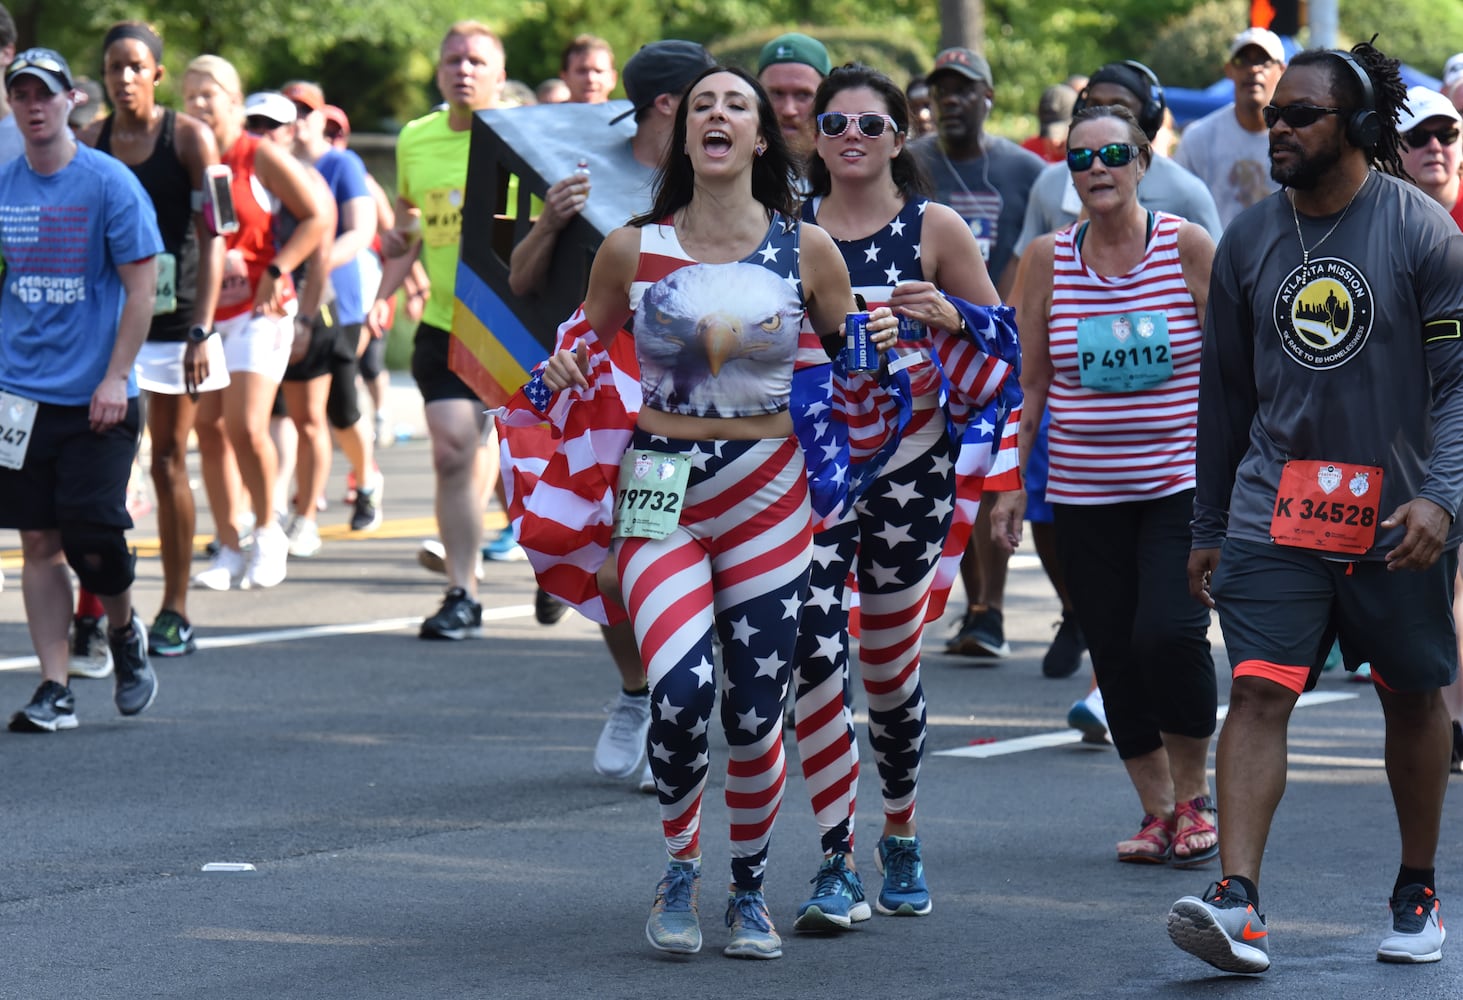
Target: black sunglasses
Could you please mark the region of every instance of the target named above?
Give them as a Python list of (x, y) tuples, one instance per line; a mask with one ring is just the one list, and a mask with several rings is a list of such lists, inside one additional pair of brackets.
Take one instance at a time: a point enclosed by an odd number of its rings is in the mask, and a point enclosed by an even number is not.
[(1085, 172), (1091, 168), (1095, 158), (1100, 159), (1105, 166), (1112, 168), (1128, 165), (1141, 152), (1137, 145), (1129, 143), (1111, 143), (1096, 149), (1088, 148), (1075, 148), (1067, 150), (1066, 159), (1067, 165), (1072, 172)]
[(1420, 149), (1426, 147), (1435, 137), (1443, 147), (1448, 147), (1457, 142), (1460, 136), (1460, 129), (1455, 126), (1442, 129), (1427, 129), (1420, 127), (1415, 128), (1405, 133), (1404, 138), (1408, 146), (1414, 149)]
[(1282, 107), (1268, 105), (1262, 109), (1262, 116), (1267, 128), (1273, 128), (1277, 122), (1283, 120), (1290, 128), (1302, 128), (1312, 125), (1322, 117), (1328, 115), (1338, 115), (1348, 113), (1348, 109), (1301, 104), (1292, 104)]
[(852, 121), (860, 133), (867, 138), (877, 138), (885, 132), (886, 128), (891, 129), (897, 134), (900, 130), (891, 117), (883, 114), (867, 112), (852, 116), (835, 112), (827, 112), (817, 116), (817, 125), (822, 134), (828, 137), (837, 137), (843, 135)]

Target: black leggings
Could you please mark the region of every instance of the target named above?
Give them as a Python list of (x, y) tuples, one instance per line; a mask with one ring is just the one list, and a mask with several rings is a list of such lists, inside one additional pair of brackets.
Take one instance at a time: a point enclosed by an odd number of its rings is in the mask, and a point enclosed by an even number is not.
[(1197, 738), (1213, 736), (1218, 694), (1208, 638), (1209, 612), (1187, 592), (1187, 570), (1193, 490), (1160, 499), (1095, 506), (1054, 504), (1058, 557), (1072, 603), (1087, 643), (1104, 701), (1111, 736), (1121, 758), (1128, 760), (1161, 748), (1161, 732)]

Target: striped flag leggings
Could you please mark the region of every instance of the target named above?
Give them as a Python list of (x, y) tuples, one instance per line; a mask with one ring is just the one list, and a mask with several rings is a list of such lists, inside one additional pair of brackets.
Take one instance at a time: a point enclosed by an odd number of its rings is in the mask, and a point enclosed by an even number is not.
[(852, 853), (859, 754), (851, 707), (846, 579), (856, 567), (860, 602), (860, 670), (868, 704), (870, 737), (880, 778), (885, 819), (905, 824), (913, 819), (918, 776), (926, 734), (926, 707), (920, 680), (920, 649), (929, 593), (952, 518), (954, 490), (953, 456), (942, 411), (936, 410), (925, 425), (902, 440), (890, 463), (855, 507), (853, 516), (816, 533), (809, 601), (802, 617), (795, 661), (795, 716), (798, 751), (825, 852)]
[(679, 526), (667, 539), (620, 539), (616, 552), (621, 584), (653, 698), (648, 759), (657, 784), (665, 842), (671, 854), (699, 855), (701, 801), (709, 770), (708, 728), (718, 684), (713, 656), (713, 627), (722, 647), (721, 722), (729, 747), (725, 796), (729, 813), (733, 881), (738, 889), (761, 889), (773, 823), (783, 794), (786, 769), (781, 733), (783, 704), (791, 673), (798, 618), (807, 593), (812, 533), (804, 458), (796, 438), (694, 442), (653, 436), (636, 429), (632, 448), (691, 455), (690, 479)]

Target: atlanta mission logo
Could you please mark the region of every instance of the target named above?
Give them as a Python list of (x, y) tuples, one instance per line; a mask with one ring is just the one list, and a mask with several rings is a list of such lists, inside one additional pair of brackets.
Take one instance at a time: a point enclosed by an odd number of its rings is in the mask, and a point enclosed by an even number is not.
[(1337, 368), (1349, 361), (1362, 349), (1371, 333), (1374, 319), (1372, 293), (1363, 275), (1346, 261), (1335, 257), (1311, 261), (1309, 268), (1298, 267), (1289, 274), (1279, 288), (1274, 307), (1274, 322), (1284, 349), (1299, 364), (1316, 371)]

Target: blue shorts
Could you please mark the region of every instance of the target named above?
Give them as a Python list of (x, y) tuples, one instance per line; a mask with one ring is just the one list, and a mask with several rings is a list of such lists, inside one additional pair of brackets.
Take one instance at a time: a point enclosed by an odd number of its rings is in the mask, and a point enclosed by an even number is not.
[(1035, 523), (1049, 524), (1054, 522), (1054, 512), (1051, 504), (1046, 501), (1045, 493), (1049, 471), (1048, 431), (1050, 420), (1049, 408), (1044, 413), (1023, 473), (1024, 484), (1027, 494), (1026, 520)]

